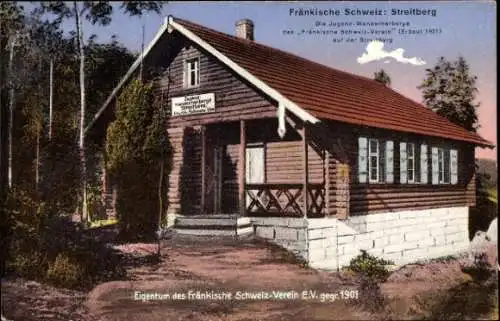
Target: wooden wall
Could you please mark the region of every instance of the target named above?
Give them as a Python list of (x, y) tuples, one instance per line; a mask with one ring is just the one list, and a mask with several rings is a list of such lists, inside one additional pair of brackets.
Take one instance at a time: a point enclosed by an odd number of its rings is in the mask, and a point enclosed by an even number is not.
[[(350, 171), (349, 209), (350, 215), (362, 215), (382, 212), (459, 206), (473, 206), (475, 197), (474, 174), (474, 147), (470, 145), (428, 137), (406, 134), (400, 134), (396, 135), (392, 132), (381, 130), (330, 123), (330, 127), (334, 136), (341, 137), (342, 147), (349, 163)], [(444, 146), (450, 148), (456, 148), (458, 152), (458, 185), (432, 185), (430, 178), (428, 184), (400, 184), (399, 165), (399, 141), (406, 141), (418, 143), (424, 142), (429, 146)], [(394, 140), (394, 184), (380, 183), (359, 183), (357, 167), (357, 140), (359, 136), (371, 137), (390, 140)]]
[[(166, 63), (171, 61), (171, 65), (156, 66), (157, 69), (164, 69), (159, 78), (157, 93), (163, 96), (168, 116), (171, 114), (171, 98), (175, 97), (199, 94), (214, 93), (216, 110), (210, 113), (172, 117), (168, 119), (168, 127), (182, 127), (213, 123), (234, 121), (242, 119), (256, 119), (276, 116), (276, 104), (263, 94), (255, 90), (244, 80), (205, 52), (174, 32), (171, 40), (178, 43), (179, 49), (175, 56), (170, 59), (165, 58)], [(200, 86), (193, 88), (184, 88), (183, 77), (184, 60), (193, 58), (200, 57)]]

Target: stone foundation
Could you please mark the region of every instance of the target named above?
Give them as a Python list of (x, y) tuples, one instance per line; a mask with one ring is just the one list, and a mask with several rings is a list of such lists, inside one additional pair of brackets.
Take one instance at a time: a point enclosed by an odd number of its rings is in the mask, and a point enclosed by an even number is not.
[(393, 261), (397, 266), (422, 260), (457, 254), (468, 250), (469, 246), (468, 221), (468, 207), (447, 208), (394, 212), (351, 217), (345, 220), (339, 220), (335, 218), (306, 219), (296, 218), (250, 218), (253, 225), (256, 236), (268, 240), (293, 252), (308, 262), (311, 267), (323, 269), (337, 269), (349, 265), (350, 260), (359, 254), (362, 249), (373, 255)]

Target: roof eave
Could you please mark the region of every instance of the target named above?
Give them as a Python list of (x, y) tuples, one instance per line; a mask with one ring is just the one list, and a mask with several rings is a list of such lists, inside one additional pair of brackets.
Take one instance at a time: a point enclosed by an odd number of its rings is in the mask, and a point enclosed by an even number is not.
[(291, 112), (306, 122), (316, 123), (320, 121), (320, 120), (306, 111), (274, 89), (231, 60), (212, 46), (185, 27), (178, 23), (170, 16), (168, 19), (168, 24), (181, 33), (186, 37), (204, 49), (230, 68), (239, 75), (248, 81), (280, 104), (282, 104)]

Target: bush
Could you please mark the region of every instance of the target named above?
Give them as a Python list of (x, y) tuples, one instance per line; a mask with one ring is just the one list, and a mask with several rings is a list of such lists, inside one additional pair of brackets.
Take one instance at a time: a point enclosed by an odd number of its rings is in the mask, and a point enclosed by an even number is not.
[(44, 268), (47, 265), (46, 260), (41, 254), (34, 251), (26, 251), (19, 250), (15, 251), (11, 251), (11, 256), (7, 263), (8, 270), (13, 270), (17, 275), (28, 278), (33, 279), (39, 279), (43, 278)]
[(49, 282), (57, 286), (72, 288), (87, 288), (94, 285), (98, 282), (113, 279), (122, 278), (125, 274), (118, 255), (104, 243), (100, 242), (96, 234), (89, 230), (82, 230), (78, 224), (71, 221), (70, 217), (54, 215), (58, 213), (50, 212), (42, 201), (36, 195), (20, 190), (12, 190), (8, 196), (6, 205), (8, 237), (11, 240), (8, 245), (7, 269), (25, 278)]
[(361, 254), (352, 259), (348, 268), (350, 270), (356, 273), (360, 276), (361, 280), (360, 290), (361, 294), (359, 304), (370, 311), (375, 312), (384, 307), (384, 299), (379, 284), (386, 281), (390, 274), (385, 265), (392, 265), (393, 262), (375, 257), (371, 255), (364, 250), (361, 250)]
[(145, 239), (154, 237), (154, 233), (160, 211), (158, 187), (160, 180), (166, 185), (166, 178), (171, 167), (171, 149), (164, 128), (164, 109), (160, 99), (155, 99), (153, 84), (144, 84), (139, 81), (133, 81), (125, 88), (117, 99), (116, 106), (116, 119), (108, 126), (106, 137), (107, 169), (111, 179), (117, 187), (116, 211), (120, 222), (119, 227), (122, 237), (127, 238)]
[(55, 285), (64, 287), (73, 288), (80, 287), (85, 278), (87, 274), (83, 265), (73, 256), (67, 253), (59, 253), (53, 263), (49, 264), (49, 267), (47, 271), (47, 280), (51, 282)]
[(361, 250), (361, 254), (351, 260), (349, 267), (349, 269), (374, 282), (385, 282), (390, 274), (385, 265), (391, 265), (395, 263), (387, 260), (381, 259), (371, 255), (364, 250)]

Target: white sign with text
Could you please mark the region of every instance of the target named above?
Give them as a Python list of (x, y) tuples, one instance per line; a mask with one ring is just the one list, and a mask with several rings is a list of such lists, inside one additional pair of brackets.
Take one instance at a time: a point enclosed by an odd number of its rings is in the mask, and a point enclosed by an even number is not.
[(172, 116), (178, 116), (195, 114), (213, 112), (215, 111), (215, 97), (214, 93), (207, 93), (209, 94), (204, 94), (188, 96), (178, 97), (172, 98)]

